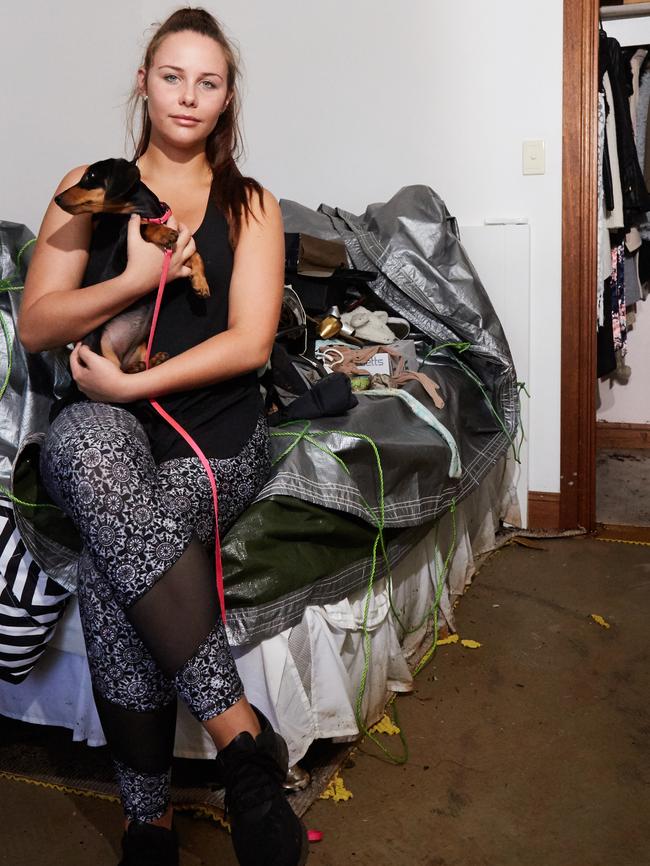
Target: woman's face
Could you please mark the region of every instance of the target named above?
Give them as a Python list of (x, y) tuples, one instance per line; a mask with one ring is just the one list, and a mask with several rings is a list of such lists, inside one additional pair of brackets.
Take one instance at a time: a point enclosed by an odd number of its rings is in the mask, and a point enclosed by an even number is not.
[(148, 96), (148, 111), (152, 126), (151, 137), (174, 147), (193, 150), (204, 147), (207, 138), (230, 99), (227, 83), (228, 72), (227, 63), (222, 47), (211, 38), (189, 31), (167, 35), (153, 56), (151, 66), (147, 73), (142, 69), (138, 73), (141, 92)]

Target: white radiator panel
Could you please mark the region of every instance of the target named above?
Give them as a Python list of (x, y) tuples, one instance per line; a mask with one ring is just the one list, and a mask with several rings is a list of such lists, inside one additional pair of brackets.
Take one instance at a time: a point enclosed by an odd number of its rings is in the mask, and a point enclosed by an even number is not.
[[(530, 226), (526, 224), (497, 224), (495, 225), (467, 226), (460, 229), (461, 241), (487, 291), (505, 332), (515, 364), (518, 382), (525, 382), (530, 394), (530, 276), (531, 272), (530, 253)], [(529, 428), (529, 400), (522, 391), (521, 398), (521, 418), (525, 436), (520, 455), (521, 463), (517, 470), (517, 490), (521, 513), (522, 525), (527, 527), (527, 506), (529, 483), (528, 440)]]

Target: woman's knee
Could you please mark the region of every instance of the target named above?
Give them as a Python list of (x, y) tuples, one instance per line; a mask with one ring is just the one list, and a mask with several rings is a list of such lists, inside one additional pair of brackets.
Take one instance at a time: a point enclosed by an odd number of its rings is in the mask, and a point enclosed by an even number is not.
[(70, 509), (90, 507), (98, 488), (118, 488), (126, 484), (133, 483), (137, 475), (155, 471), (146, 436), (137, 421), (125, 411), (101, 404), (74, 404), (62, 412), (50, 429), (41, 453), (41, 472), (48, 492), (60, 503), (68, 504)]

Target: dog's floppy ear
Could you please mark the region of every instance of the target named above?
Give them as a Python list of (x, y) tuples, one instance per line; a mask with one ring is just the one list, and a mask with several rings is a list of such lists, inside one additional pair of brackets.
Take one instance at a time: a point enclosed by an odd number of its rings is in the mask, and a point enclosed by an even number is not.
[(110, 175), (106, 190), (106, 198), (110, 200), (122, 199), (127, 197), (127, 195), (140, 181), (140, 172), (136, 164), (125, 159), (114, 159), (115, 165)]

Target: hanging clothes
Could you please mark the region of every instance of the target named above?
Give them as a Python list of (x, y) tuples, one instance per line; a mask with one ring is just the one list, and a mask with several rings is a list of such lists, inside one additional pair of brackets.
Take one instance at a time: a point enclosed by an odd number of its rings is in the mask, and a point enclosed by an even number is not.
[(609, 230), (616, 230), (624, 228), (623, 197), (620, 168), (618, 154), (618, 144), (613, 92), (609, 75), (606, 71), (603, 76), (603, 84), (607, 109), (605, 138), (608, 157), (610, 182), (611, 186), (611, 205), (606, 217), (606, 225)]
[(627, 331), (624, 277), (624, 264), (625, 248), (623, 242), (612, 248), (612, 273), (611, 277), (612, 297), (611, 305), (614, 349), (624, 355), (626, 351)]
[[(647, 190), (637, 155), (630, 110), (630, 97), (633, 93), (632, 69), (616, 39), (601, 35), (604, 57), (604, 68), (608, 74), (612, 100), (610, 107), (613, 111), (615, 120), (617, 152), (623, 198), (623, 207), (624, 227), (628, 229), (638, 224), (650, 208), (650, 195)], [(613, 157), (610, 146), (610, 160)]]
[(639, 99), (640, 76), (642, 67), (648, 54), (648, 50), (644, 48), (637, 48), (629, 59), (632, 76), (632, 93), (629, 98), (630, 104), (630, 112), (634, 138), (636, 143), (638, 137), (637, 126), (637, 119)]
[[(641, 230), (650, 229), (650, 198), (642, 166), (648, 144), (648, 115), (650, 103), (650, 79), (645, 70), (650, 52), (649, 46), (622, 49), (619, 43), (601, 31), (599, 46), (599, 63), (598, 216), (597, 359), (598, 376), (615, 374), (619, 380), (626, 381), (632, 372), (625, 362), (628, 331), (635, 319), (637, 303), (645, 298), (643, 279), (644, 268), (639, 267), (640, 253), (645, 265), (646, 257)], [(602, 230), (604, 212), (607, 236)]]
[(605, 308), (604, 297), (604, 284), (611, 271), (610, 238), (606, 222), (605, 196), (603, 175), (605, 152), (605, 137), (606, 109), (604, 92), (599, 92), (598, 107), (598, 207), (597, 246), (597, 263), (596, 305), (597, 321), (598, 327), (602, 327), (604, 323)]
[[(644, 167), (644, 178), (648, 187), (650, 178), (650, 139), (648, 135), (648, 118), (650, 111), (650, 67), (646, 67), (640, 77), (636, 115), (636, 140), (637, 154), (640, 166)], [(650, 213), (646, 212), (645, 216), (641, 221), (639, 227), (642, 238), (650, 239)], [(646, 149), (648, 149), (648, 158), (646, 166)]]

